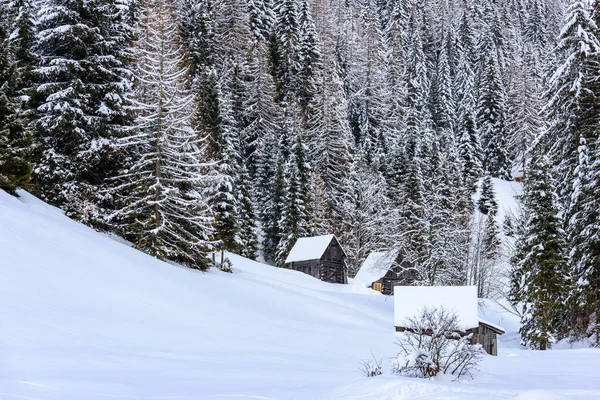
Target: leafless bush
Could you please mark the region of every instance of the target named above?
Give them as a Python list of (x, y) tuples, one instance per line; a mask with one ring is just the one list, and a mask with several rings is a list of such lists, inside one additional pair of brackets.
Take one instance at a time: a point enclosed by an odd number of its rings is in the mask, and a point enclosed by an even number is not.
[(372, 377), (382, 375), (383, 371), (382, 370), (382, 360), (377, 360), (372, 353), (372, 359), (364, 359), (361, 363), (361, 367), (360, 369), (364, 376), (368, 377)]
[(472, 372), (478, 370), (477, 366), (481, 359), (484, 352), (479, 344), (470, 344), (470, 335), (466, 336), (460, 331), (457, 316), (440, 308), (432, 309), (426, 309), (418, 316), (409, 320), (406, 329), (398, 339), (396, 343), (400, 348), (400, 352), (392, 362), (392, 368), (393, 372), (409, 376), (427, 378), (436, 376), (441, 373), (454, 375), (458, 378), (465, 375), (472, 376)]

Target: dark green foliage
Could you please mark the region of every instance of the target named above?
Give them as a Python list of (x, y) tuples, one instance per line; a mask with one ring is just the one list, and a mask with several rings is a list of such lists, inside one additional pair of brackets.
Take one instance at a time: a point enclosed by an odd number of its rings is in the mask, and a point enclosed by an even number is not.
[(40, 9), (36, 50), (40, 65), (35, 71), (38, 104), (35, 124), (37, 137), (41, 146), (34, 176), (35, 190), (44, 199), (65, 209), (68, 215), (93, 223), (101, 219), (101, 210), (109, 199), (101, 195), (101, 190), (107, 178), (115, 175), (122, 162), (121, 154), (116, 148), (115, 142), (129, 122), (125, 108), (124, 93), (129, 89), (129, 74), (123, 64), (124, 48), (127, 44), (129, 35), (123, 11), (112, 0), (95, 0), (86, 2), (46, 0)]
[(26, 102), (19, 96), (24, 80), (24, 68), (20, 68), (19, 59), (16, 52), (18, 49), (16, 41), (10, 39), (10, 32), (16, 21), (15, 16), (4, 2), (0, 2), (0, 188), (12, 194), (16, 194), (16, 188), (26, 188), (29, 182), (31, 174), (31, 133), (28, 128), (27, 107)]
[(526, 215), (525, 225), (517, 240), (517, 251), (512, 260), (514, 267), (512, 274), (510, 295), (513, 302), (522, 305), (522, 326), (520, 331), (523, 344), (534, 349), (547, 350), (565, 332), (563, 327), (566, 291), (569, 275), (565, 267), (567, 262), (565, 251), (566, 247), (565, 234), (561, 227), (557, 205), (555, 182), (550, 173), (548, 157), (540, 156), (533, 163), (529, 170), (522, 200)]

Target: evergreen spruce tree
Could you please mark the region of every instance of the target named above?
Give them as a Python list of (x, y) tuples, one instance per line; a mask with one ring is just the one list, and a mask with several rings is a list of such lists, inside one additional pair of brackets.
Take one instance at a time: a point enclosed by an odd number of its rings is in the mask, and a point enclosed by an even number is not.
[(386, 183), (380, 172), (374, 170), (360, 161), (352, 164), (348, 175), (344, 183), (345, 190), (341, 207), (344, 218), (344, 228), (341, 239), (345, 244), (345, 248), (348, 258), (347, 262), (350, 276), (356, 274), (366, 257), (373, 251), (384, 249), (389, 242), (388, 231), (390, 227), (389, 220), (389, 200), (386, 194)]
[(20, 95), (20, 87), (22, 87), (24, 67), (19, 65), (15, 50), (18, 50), (17, 44), (11, 38), (11, 28), (16, 21), (11, 14), (11, 10), (5, 2), (0, 2), (0, 188), (12, 194), (16, 194), (16, 188), (26, 188), (29, 182), (31, 174), (31, 133), (28, 127), (28, 115), (26, 102)]
[(570, 213), (571, 185), (574, 180), (574, 172), (579, 162), (579, 154), (577, 150), (581, 143), (581, 137), (588, 143), (593, 143), (598, 136), (598, 126), (600, 122), (600, 102), (596, 96), (600, 91), (597, 78), (600, 66), (600, 43), (598, 39), (598, 28), (589, 12), (586, 1), (573, 1), (568, 11), (567, 24), (562, 28), (555, 51), (557, 65), (549, 80), (549, 86), (546, 96), (549, 100), (546, 106), (547, 113), (546, 118), (550, 124), (543, 142), (547, 144), (546, 151), (552, 158), (557, 166), (556, 171), (559, 176), (561, 200), (569, 218)]
[(280, 238), (277, 249), (277, 264), (283, 267), (286, 258), (298, 238), (309, 236), (310, 228), (310, 222), (311, 204), (309, 204), (309, 173), (310, 169), (306, 158), (307, 150), (303, 142), (301, 135), (296, 133), (292, 128), (292, 137), (296, 135), (296, 140), (291, 149), (290, 157), (285, 169), (285, 192), (281, 212), (281, 218), (279, 222), (280, 230)]
[(36, 51), (40, 64), (35, 71), (39, 101), (35, 123), (37, 137), (41, 145), (40, 156), (34, 171), (35, 190), (45, 200), (66, 210), (67, 215), (93, 223), (101, 221), (101, 209), (110, 205), (110, 198), (101, 195), (107, 178), (115, 175), (122, 162), (121, 154), (116, 147), (116, 139), (122, 136), (128, 121), (124, 97), (129, 87), (129, 73), (123, 62), (124, 52), (129, 35), (124, 13), (115, 2), (107, 0), (95, 0), (83, 2), (71, 1), (44, 0), (39, 7)]
[(498, 206), (492, 181), (490, 176), (486, 176), (482, 184), (482, 188), (481, 195), (477, 203), (478, 209), (482, 214), (487, 215), (491, 214), (496, 215), (498, 210)]
[[(283, 119), (284, 121), (277, 140), (274, 138), (267, 138), (263, 148), (263, 155), (269, 158), (262, 161), (262, 170), (261, 177), (270, 179), (266, 184), (264, 194), (261, 200), (264, 204), (262, 210), (261, 216), (264, 234), (263, 247), (264, 256), (267, 261), (279, 262), (278, 255), (278, 250), (282, 239), (283, 231), (280, 223), (283, 213), (283, 207), (286, 196), (286, 172), (289, 165), (290, 155), (290, 132), (289, 119), (287, 116), (287, 109)], [(272, 153), (265, 150), (274, 149), (276, 154), (275, 165), (273, 169), (270, 167), (273, 162), (272, 157)]]
[(238, 210), (237, 214), (239, 229), (239, 254), (252, 260), (256, 259), (259, 248), (256, 223), (257, 218), (256, 215), (250, 189), (251, 188), (249, 176), (244, 165), (240, 164), (236, 185), (236, 192), (238, 199)]
[(497, 56), (497, 52), (493, 50), (494, 46), (490, 45), (492, 49), (487, 57), (483, 68), (479, 91), (477, 114), (477, 124), (484, 154), (483, 165), (485, 170), (493, 177), (507, 180), (511, 179), (511, 169), (507, 151), (506, 110), (505, 92)]
[(522, 306), (522, 326), (520, 330), (523, 344), (533, 349), (548, 350), (556, 340), (560, 338), (561, 328), (560, 323), (565, 304), (566, 264), (565, 250), (566, 246), (564, 234), (559, 217), (555, 182), (550, 173), (550, 162), (546, 156), (540, 156), (533, 163), (528, 173), (522, 200), (526, 219), (523, 231), (518, 239), (518, 249), (512, 260), (513, 266), (510, 296), (513, 302)]
[(215, 173), (214, 163), (207, 159), (207, 133), (195, 131), (195, 97), (190, 91), (189, 73), (182, 47), (179, 43), (178, 27), (175, 21), (176, 8), (163, 0), (148, 0), (140, 4), (140, 25), (137, 30), (137, 38), (133, 50), (136, 62), (135, 69), (135, 91), (132, 99), (135, 121), (127, 135), (120, 140), (120, 151), (127, 154), (127, 164), (118, 178), (117, 195), (122, 208), (112, 215), (113, 223), (120, 222), (123, 235), (134, 243), (136, 247), (158, 258), (172, 260), (197, 269), (205, 269), (210, 265), (206, 254), (212, 246), (214, 217), (207, 203), (209, 190), (220, 177)]
[(238, 204), (235, 183), (236, 175), (239, 169), (239, 138), (236, 134), (236, 124), (232, 114), (230, 99), (227, 93), (217, 90), (219, 119), (218, 124), (215, 128), (210, 130), (209, 143), (209, 153), (213, 159), (218, 160), (218, 169), (219, 179), (210, 200), (210, 204), (214, 212), (215, 224), (214, 223), (215, 237), (220, 242), (224, 249), (231, 251), (236, 251), (240, 243), (239, 235)]

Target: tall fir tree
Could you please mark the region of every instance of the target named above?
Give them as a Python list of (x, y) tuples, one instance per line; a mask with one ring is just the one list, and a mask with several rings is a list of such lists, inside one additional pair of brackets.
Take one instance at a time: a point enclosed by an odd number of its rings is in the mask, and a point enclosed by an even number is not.
[[(5, 2), (0, 2), (0, 188), (12, 194), (16, 194), (16, 188), (27, 188), (31, 175), (31, 154), (32, 138), (28, 123), (29, 112), (26, 99), (23, 98), (23, 86), (27, 69), (31, 69), (32, 65), (24, 66), (25, 60), (19, 58), (20, 44), (14, 40), (12, 33), (18, 22), (14, 10)], [(15, 37), (20, 38), (20, 34)]]
[(139, 248), (158, 258), (179, 262), (191, 268), (204, 270), (210, 265), (206, 254), (212, 247), (214, 217), (208, 203), (208, 191), (220, 177), (215, 172), (215, 163), (207, 159), (208, 143), (206, 132), (195, 132), (195, 96), (190, 91), (190, 74), (179, 38), (175, 7), (163, 0), (147, 0), (140, 4), (140, 16), (137, 37), (133, 50), (135, 57), (135, 90), (131, 99), (135, 120), (127, 135), (119, 141), (119, 150), (127, 155), (127, 163), (118, 178), (117, 195), (121, 208), (112, 215), (113, 221), (121, 223), (121, 232)]
[(522, 343), (530, 348), (542, 350), (549, 349), (564, 331), (561, 324), (565, 301), (565, 286), (568, 282), (568, 274), (566, 270), (566, 250), (565, 234), (561, 226), (559, 214), (555, 182), (550, 173), (550, 160), (545, 156), (538, 156), (529, 170), (522, 200), (525, 211), (525, 226), (519, 238), (517, 251), (512, 260), (513, 266), (510, 295), (513, 302), (522, 306), (521, 329)]
[(116, 146), (116, 139), (122, 136), (128, 121), (124, 97), (130, 86), (130, 74), (123, 62), (125, 48), (128, 42), (130, 32), (125, 20), (124, 11), (112, 0), (96, 0), (84, 2), (70, 1), (45, 0), (39, 5), (37, 30), (38, 42), (35, 48), (40, 64), (35, 71), (37, 86), (36, 96), (39, 100), (35, 124), (37, 137), (41, 145), (39, 159), (36, 164), (34, 174), (35, 191), (45, 200), (66, 210), (67, 215), (95, 224), (102, 219), (102, 208), (110, 206), (111, 197), (102, 195), (106, 179), (115, 175), (123, 160)]
[(477, 114), (477, 124), (484, 154), (483, 167), (488, 173), (494, 177), (507, 180), (511, 178), (511, 166), (508, 158), (507, 145), (506, 114), (506, 106), (505, 91), (497, 55), (493, 45), (490, 45), (491, 49), (483, 66), (482, 76), (480, 81)]

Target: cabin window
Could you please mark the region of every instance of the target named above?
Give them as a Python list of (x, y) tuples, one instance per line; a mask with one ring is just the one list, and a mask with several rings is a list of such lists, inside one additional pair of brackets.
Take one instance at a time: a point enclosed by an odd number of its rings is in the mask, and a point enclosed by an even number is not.
[(380, 283), (373, 283), (373, 290), (375, 290), (381, 292), (382, 290), (382, 284)]

